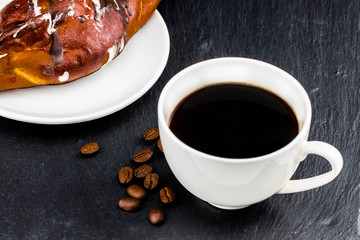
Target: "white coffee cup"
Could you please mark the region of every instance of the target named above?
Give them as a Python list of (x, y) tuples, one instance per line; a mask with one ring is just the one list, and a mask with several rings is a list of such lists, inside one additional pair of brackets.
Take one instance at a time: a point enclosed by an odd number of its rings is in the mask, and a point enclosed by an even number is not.
[[(286, 72), (272, 65), (257, 60), (242, 58), (219, 58), (198, 63), (183, 70), (173, 77), (166, 85), (161, 93), (158, 105), (158, 118), (161, 141), (166, 159), (172, 171), (177, 179), (186, 189), (199, 198), (217, 207), (224, 209), (239, 209), (261, 201), (277, 193), (291, 193), (303, 191), (319, 187), (332, 181), (341, 171), (343, 164), (343, 160), (339, 151), (327, 143), (307, 140), (310, 128), (311, 118), (311, 105), (308, 95), (299, 82)], [(231, 159), (210, 155), (199, 151), (185, 144), (176, 137), (169, 128), (169, 123), (172, 113), (179, 102), (191, 93), (203, 87), (223, 82), (223, 83), (245, 83), (267, 89), (279, 96), (291, 106), (298, 120), (299, 128), (299, 133), (290, 143), (278, 150), (269, 154), (252, 158)], [(322, 156), (331, 164), (332, 170), (326, 173), (317, 176), (299, 180), (290, 180), (300, 163), (309, 154), (316, 154)]]

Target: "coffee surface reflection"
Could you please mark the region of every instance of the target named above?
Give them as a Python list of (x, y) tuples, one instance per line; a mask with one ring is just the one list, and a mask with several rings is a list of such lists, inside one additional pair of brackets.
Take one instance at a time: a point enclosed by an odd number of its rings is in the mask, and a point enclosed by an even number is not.
[(285, 146), (295, 138), (299, 130), (298, 122), (292, 109), (286, 102), (276, 95), (264, 89), (249, 85), (230, 83), (228, 84), (220, 84), (208, 86), (198, 90), (185, 97), (175, 108), (170, 119), (170, 128), (175, 135), (183, 142), (189, 146), (202, 152), (221, 157), (234, 158), (248, 158), (260, 156), (273, 152)]

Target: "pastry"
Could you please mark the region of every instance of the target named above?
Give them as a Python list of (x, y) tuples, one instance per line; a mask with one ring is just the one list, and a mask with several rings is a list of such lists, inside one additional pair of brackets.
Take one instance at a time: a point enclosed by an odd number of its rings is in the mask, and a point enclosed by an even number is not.
[(29, 87), (33, 86), (65, 83), (85, 76), (98, 70), (120, 54), (129, 40), (148, 20), (154, 12), (160, 0), (23, 0), (14, 0), (0, 11), (0, 90)]

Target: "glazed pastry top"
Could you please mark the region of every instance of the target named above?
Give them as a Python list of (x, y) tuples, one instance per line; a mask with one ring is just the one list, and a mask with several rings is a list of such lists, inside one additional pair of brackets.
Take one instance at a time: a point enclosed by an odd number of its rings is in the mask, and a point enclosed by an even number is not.
[(149, 0), (145, 1), (137, 0), (56, 0), (15, 0), (5, 7), (0, 14), (0, 90), (48, 84), (57, 84), (73, 80), (89, 74), (99, 69), (118, 55), (135, 32), (151, 17), (157, 6), (159, 0)]

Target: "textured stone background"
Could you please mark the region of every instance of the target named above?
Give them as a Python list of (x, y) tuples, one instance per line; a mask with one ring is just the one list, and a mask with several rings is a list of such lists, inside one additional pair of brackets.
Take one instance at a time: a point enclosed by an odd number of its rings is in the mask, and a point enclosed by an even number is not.
[[(47, 126), (23, 123), (0, 118), (0, 239), (278, 239), (360, 239), (359, 213), (360, 177), (359, 151), (360, 97), (359, 65), (360, 61), (360, 0), (277, 1), (273, 0), (163, 0), (158, 9), (168, 26), (171, 42), (170, 56), (166, 68), (156, 84), (140, 99), (128, 107), (114, 114), (92, 122), (61, 126)], [(323, 187), (302, 193), (274, 196), (262, 202), (241, 210), (225, 211), (217, 209), (194, 197), (181, 186), (170, 171), (163, 156), (157, 151), (154, 145), (145, 143), (140, 136), (147, 129), (157, 125), (156, 107), (159, 95), (166, 82), (180, 70), (199, 61), (221, 56), (238, 56), (259, 59), (275, 65), (287, 71), (300, 81), (309, 94), (313, 107), (313, 116), (310, 139), (325, 141), (335, 146), (342, 152), (344, 159), (344, 169), (335, 181)], [(117, 201), (125, 195), (125, 189), (117, 182), (117, 171), (128, 164), (133, 153), (146, 146), (155, 149), (155, 156), (151, 164), (161, 177), (161, 186), (168, 185), (176, 191), (177, 201), (173, 206), (165, 207), (161, 205), (156, 191), (150, 195), (138, 212), (129, 213), (118, 210)], [(310, 155), (300, 166), (294, 178), (306, 177), (328, 171), (330, 167), (324, 159)], [(163, 208), (167, 217), (165, 224), (156, 228), (147, 222), (148, 211), (155, 207)], [(79, 153), (80, 147), (89, 141), (99, 141), (102, 150), (95, 156), (84, 159)]]

